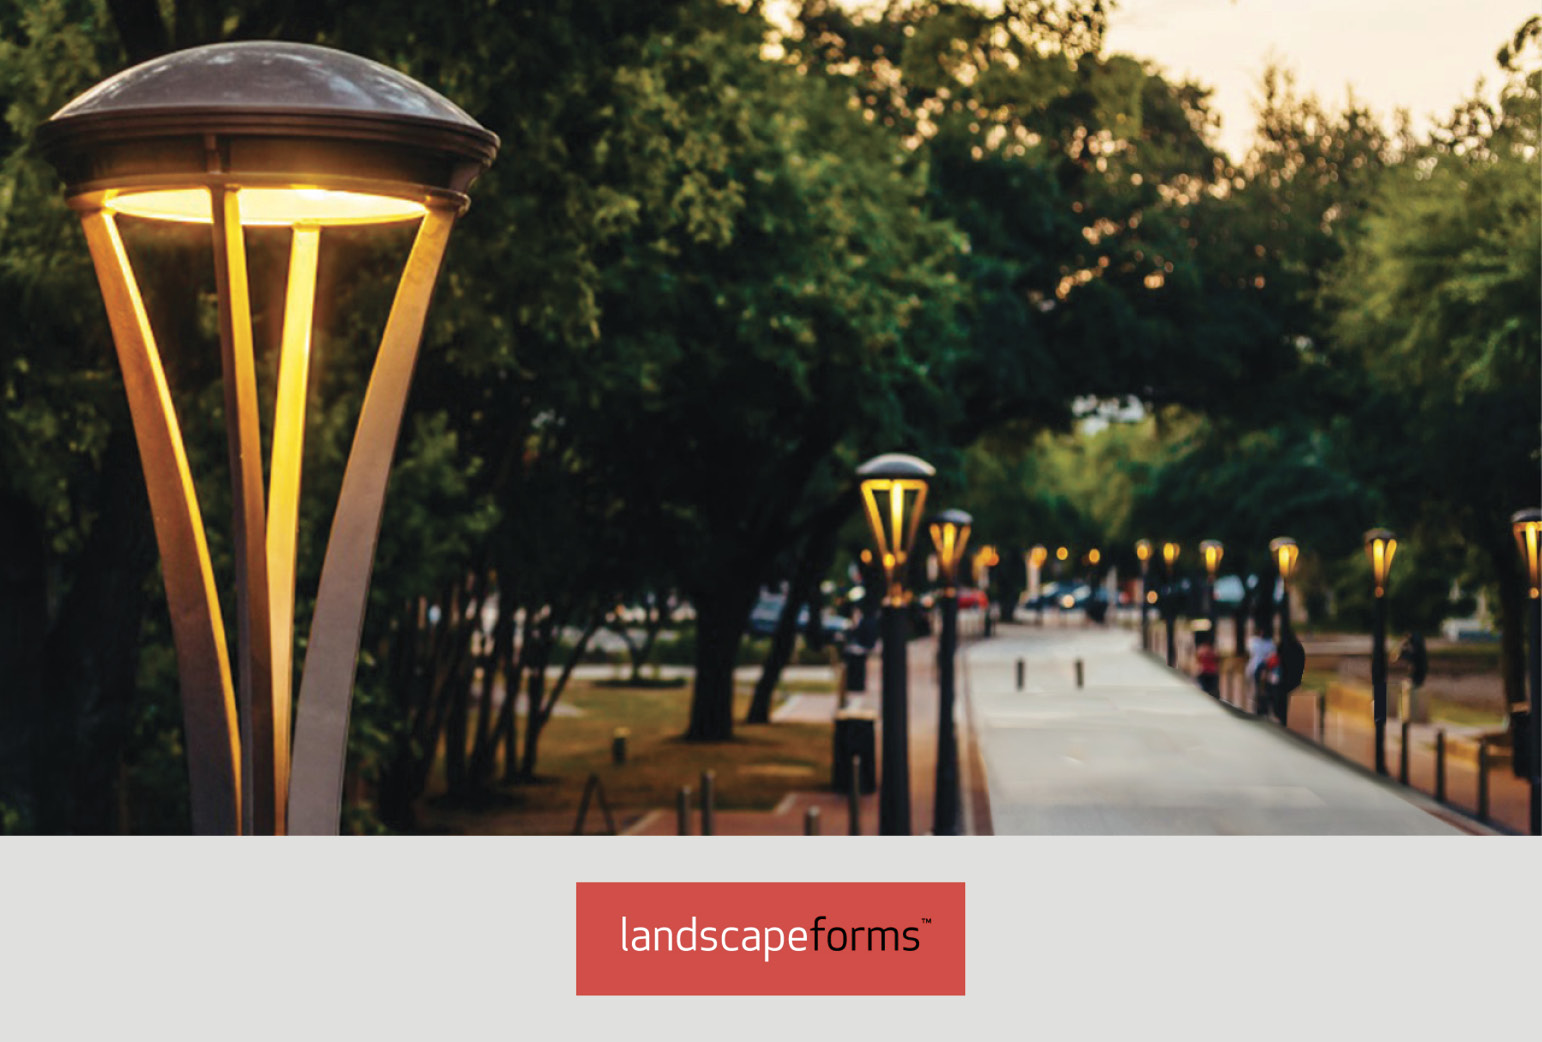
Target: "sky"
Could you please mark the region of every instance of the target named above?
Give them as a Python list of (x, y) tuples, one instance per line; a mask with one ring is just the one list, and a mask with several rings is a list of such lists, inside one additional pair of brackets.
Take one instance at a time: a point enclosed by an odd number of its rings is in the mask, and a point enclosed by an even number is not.
[(1542, 13), (1540, 0), (1121, 0), (1111, 17), (1104, 50), (1151, 59), (1177, 78), (1191, 78), (1213, 88), (1212, 106), (1222, 117), (1220, 144), (1233, 158), (1240, 159), (1251, 140), (1259, 73), (1271, 57), (1293, 71), (1302, 93), (1314, 93), (1331, 108), (1342, 108), (1350, 90), (1389, 125), (1394, 109), (1408, 108), (1419, 132), (1471, 95), (1480, 76), (1493, 88), (1500, 82), (1494, 54), (1529, 15)]

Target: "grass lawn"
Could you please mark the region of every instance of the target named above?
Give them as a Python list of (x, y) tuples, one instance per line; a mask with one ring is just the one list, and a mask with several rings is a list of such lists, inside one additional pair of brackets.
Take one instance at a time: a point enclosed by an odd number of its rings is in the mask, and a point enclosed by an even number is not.
[[(574, 679), (558, 705), (577, 711), (577, 715), (553, 715), (541, 738), (536, 784), (505, 788), (481, 808), (450, 807), (439, 796), (443, 784), (434, 787), (419, 809), (423, 830), (437, 832), (517, 834), (565, 834), (571, 832), (588, 775), (598, 774), (619, 829), (651, 809), (673, 809), (681, 785), (691, 786), (694, 806), (702, 770), (715, 771), (716, 806), (723, 810), (770, 810), (790, 792), (821, 788), (829, 784), (832, 752), (832, 723), (780, 723), (750, 726), (739, 723), (748, 707), (751, 688), (743, 684), (735, 694), (735, 739), (724, 743), (693, 743), (680, 739), (689, 719), (690, 689), (600, 687)], [(612, 736), (619, 726), (629, 729), (627, 763), (616, 766), (611, 759)], [(591, 807), (584, 831), (598, 831), (604, 821), (596, 806)], [(786, 691), (821, 690), (819, 682), (785, 682)]]

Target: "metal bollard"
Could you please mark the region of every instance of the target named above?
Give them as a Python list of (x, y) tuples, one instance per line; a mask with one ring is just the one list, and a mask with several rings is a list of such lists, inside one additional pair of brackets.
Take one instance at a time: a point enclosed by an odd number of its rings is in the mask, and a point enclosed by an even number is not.
[(848, 791), (848, 812), (849, 818), (848, 835), (855, 836), (861, 834), (860, 821), (860, 756), (853, 755), (850, 776), (850, 783)]
[(1075, 681), (1075, 686), (1079, 689), (1084, 688), (1084, 661), (1079, 658), (1074, 661)]
[(1477, 815), (1480, 821), (1487, 821), (1489, 816), (1490, 793), (1489, 770), (1489, 745), (1487, 741), (1480, 739), (1478, 750), (1477, 765)]
[(691, 790), (689, 786), (682, 786), (679, 791), (677, 799), (677, 825), (678, 835), (691, 835), (690, 822), (690, 802)]
[(619, 765), (625, 764), (627, 757), (627, 744), (630, 732), (628, 728), (618, 727), (613, 730), (612, 743), (612, 759), (614, 764)]
[(701, 823), (701, 835), (706, 836), (715, 835), (714, 808), (714, 793), (715, 771), (707, 770), (701, 774), (701, 797), (700, 801)]
[(1016, 690), (1020, 692), (1024, 690), (1025, 686), (1025, 660), (1019, 657), (1016, 661)]
[(805, 813), (804, 826), (804, 834), (807, 836), (815, 836), (820, 835), (820, 811), (818, 807), (808, 807)]
[(1410, 766), (1410, 738), (1411, 720), (1404, 718), (1400, 724), (1399, 772), (1398, 779), (1400, 783), (1405, 785), (1409, 784)]
[(1435, 789), (1434, 798), (1438, 801), (1444, 803), (1446, 799), (1446, 735), (1444, 730), (1439, 730), (1436, 735), (1435, 752), (1436, 761), (1435, 766)]

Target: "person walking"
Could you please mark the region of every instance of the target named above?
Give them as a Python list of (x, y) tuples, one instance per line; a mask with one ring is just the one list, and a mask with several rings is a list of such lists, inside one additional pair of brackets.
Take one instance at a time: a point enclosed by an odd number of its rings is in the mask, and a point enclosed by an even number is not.
[(1195, 656), (1199, 687), (1214, 698), (1220, 699), (1219, 660), (1214, 644), (1214, 635), (1202, 633), (1197, 635)]
[(1271, 661), (1275, 656), (1276, 649), (1270, 628), (1260, 626), (1248, 640), (1249, 657), (1246, 666), (1246, 675), (1251, 685), (1253, 700), (1253, 710), (1256, 715), (1266, 715), (1270, 703), (1269, 685), (1266, 679), (1266, 670), (1275, 668)]

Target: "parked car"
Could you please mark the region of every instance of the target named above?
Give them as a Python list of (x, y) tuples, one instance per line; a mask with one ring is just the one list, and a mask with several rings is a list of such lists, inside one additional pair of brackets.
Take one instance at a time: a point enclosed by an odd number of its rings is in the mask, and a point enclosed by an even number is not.
[[(748, 631), (752, 636), (767, 637), (774, 633), (783, 611), (786, 599), (786, 594), (763, 591), (749, 616)], [(849, 620), (831, 611), (822, 611), (820, 619), (820, 626), (826, 639), (837, 642), (842, 641), (852, 624)], [(797, 624), (801, 632), (808, 626), (809, 611), (806, 605), (800, 609)]]

